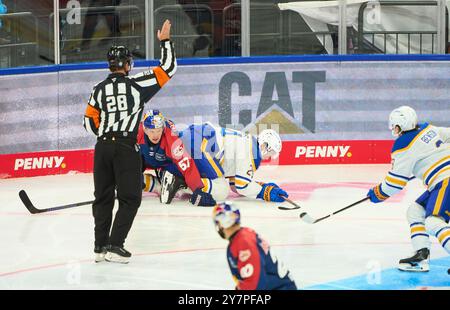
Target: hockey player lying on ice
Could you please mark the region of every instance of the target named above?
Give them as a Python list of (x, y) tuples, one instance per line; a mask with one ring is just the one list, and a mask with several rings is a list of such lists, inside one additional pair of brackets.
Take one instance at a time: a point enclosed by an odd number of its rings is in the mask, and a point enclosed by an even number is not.
[(418, 124), (416, 112), (408, 106), (402, 106), (392, 111), (390, 115), (390, 127), (394, 136), (398, 137), (393, 147), (391, 155), (392, 159), (392, 168), (385, 178), (384, 181), (369, 191), (368, 195), (371, 201), (375, 203), (383, 201), (402, 190), (409, 180), (415, 177), (421, 180), (428, 189), (408, 207), (407, 217), (411, 230), (411, 241), (416, 254), (411, 257), (400, 260), (398, 269), (406, 271), (417, 271), (422, 272), (429, 271), (430, 244), (429, 235), (435, 236), (446, 251), (450, 254), (450, 228), (449, 224), (450, 214), (450, 145), (445, 143), (450, 143), (450, 128), (436, 127), (426, 123)]
[[(202, 191), (212, 195), (213, 200), (209, 206), (214, 206), (216, 201), (221, 201), (225, 200), (231, 188), (242, 195), (250, 198), (276, 202), (283, 202), (288, 194), (274, 183), (264, 183), (253, 181), (253, 175), (260, 165), (262, 159), (276, 158), (281, 150), (281, 141), (279, 135), (273, 130), (263, 130), (257, 138), (238, 131), (214, 126), (208, 123), (190, 126), (177, 134), (182, 141), (187, 152), (194, 161), (199, 172), (203, 186)], [(178, 189), (185, 187), (185, 182), (192, 191), (190, 184), (189, 176), (183, 173), (183, 161), (176, 166), (164, 152), (156, 152), (155, 143), (151, 143), (150, 128), (156, 124), (165, 124), (165, 132), (172, 122), (165, 120), (161, 122), (155, 120), (164, 117), (158, 112), (150, 111), (142, 124), (146, 135), (139, 135), (138, 142), (141, 147), (141, 154), (146, 168), (158, 169), (160, 178), (145, 173), (145, 191), (160, 193), (160, 199), (162, 203), (170, 203)], [(191, 203), (196, 204), (199, 196), (194, 192), (190, 199)], [(191, 166), (191, 162), (186, 162)]]

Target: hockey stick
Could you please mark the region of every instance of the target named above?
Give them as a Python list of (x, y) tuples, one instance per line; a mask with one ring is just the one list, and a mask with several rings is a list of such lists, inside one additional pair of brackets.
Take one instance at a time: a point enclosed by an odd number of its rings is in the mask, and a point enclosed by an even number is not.
[(278, 206), (278, 209), (283, 210), (294, 210), (302, 208), (299, 206), (291, 200), (285, 197), (285, 201), (286, 201), (295, 207), (290, 207)]
[(92, 204), (94, 201), (88, 201), (64, 205), (51, 208), (43, 209), (37, 209), (33, 204), (24, 190), (20, 190), (19, 192), (19, 196), (21, 200), (30, 213), (34, 214), (46, 212), (53, 211), (81, 206), (86, 205)]
[(304, 212), (299, 215), (302, 220), (310, 224), (313, 224), (321, 221), (343, 211), (361, 203), (369, 199), (370, 199), (370, 197), (366, 197), (362, 199), (347, 206), (332, 213), (320, 218), (316, 219), (314, 219), (305, 212)]

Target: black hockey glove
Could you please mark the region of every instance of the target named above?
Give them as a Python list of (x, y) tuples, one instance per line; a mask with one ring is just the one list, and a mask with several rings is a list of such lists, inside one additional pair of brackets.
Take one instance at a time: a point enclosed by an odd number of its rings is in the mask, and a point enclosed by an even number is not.
[(200, 206), (214, 206), (216, 205), (216, 201), (214, 199), (211, 194), (203, 192), (200, 188), (195, 190), (190, 199), (190, 201), (193, 205)]

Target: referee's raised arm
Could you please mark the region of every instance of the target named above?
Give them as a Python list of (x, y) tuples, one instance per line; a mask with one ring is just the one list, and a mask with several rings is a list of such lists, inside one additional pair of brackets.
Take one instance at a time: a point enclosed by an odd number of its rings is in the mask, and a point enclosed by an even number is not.
[(144, 95), (144, 101), (148, 101), (152, 97), (170, 80), (177, 70), (177, 64), (173, 42), (170, 41), (170, 34), (171, 24), (169, 20), (166, 20), (160, 30), (158, 30), (157, 36), (161, 44), (161, 55), (160, 64), (155, 67), (131, 77), (141, 88), (141, 90)]

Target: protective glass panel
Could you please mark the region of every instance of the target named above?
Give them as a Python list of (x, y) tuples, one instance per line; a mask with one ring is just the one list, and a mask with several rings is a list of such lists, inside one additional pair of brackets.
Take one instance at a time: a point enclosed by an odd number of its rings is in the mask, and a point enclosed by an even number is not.
[(322, 21), (322, 11), (320, 8), (321, 1), (298, 1), (274, 0), (252, 0), (250, 3), (250, 42), (251, 55), (285, 55), (308, 54), (336, 54), (338, 45), (338, 27), (339, 17), (337, 8), (331, 13), (323, 17), (326, 18), (326, 23)]
[(49, 24), (48, 19), (53, 10), (53, 1), (31, 1), (9, 0), (0, 0), (0, 68), (36, 65), (45, 65), (53, 63), (53, 42), (49, 37)]
[(108, 48), (112, 45), (126, 45), (132, 52), (135, 59), (145, 59), (145, 0), (60, 0), (60, 51), (61, 63), (69, 63), (99, 61), (105, 61)]
[[(406, 1), (393, 0), (373, 1), (352, 0), (347, 6), (348, 51), (348, 53), (373, 54), (434, 54), (438, 53), (438, 10), (437, 1), (424, 0)], [(447, 15), (447, 26), (448, 24), (448, 13)]]
[[(172, 23), (172, 39), (176, 46), (177, 57), (199, 57), (222, 56), (241, 56), (241, 18), (240, 1), (232, 0), (154, 0), (154, 11), (155, 29), (159, 28), (165, 19), (170, 19)], [(160, 54), (158, 39), (155, 37), (155, 58)]]

